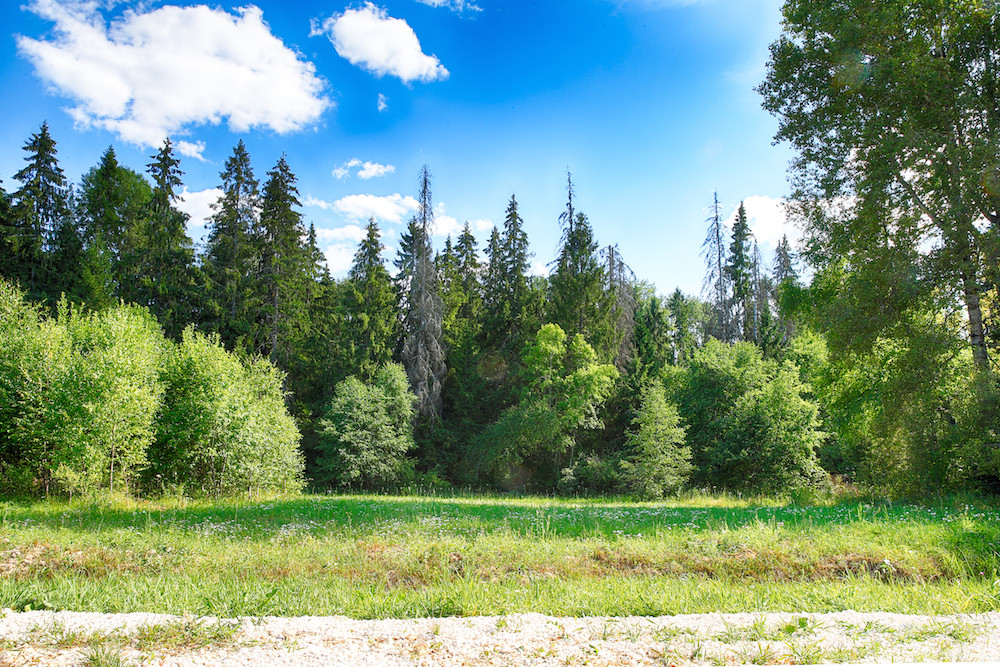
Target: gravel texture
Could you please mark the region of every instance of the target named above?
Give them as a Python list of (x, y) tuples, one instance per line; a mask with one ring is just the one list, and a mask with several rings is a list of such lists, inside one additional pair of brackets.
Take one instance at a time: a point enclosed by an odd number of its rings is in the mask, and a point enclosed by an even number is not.
[[(928, 616), (846, 612), (823, 614), (702, 614), (665, 617), (573, 618), (526, 614), (492, 617), (392, 620), (355, 620), (342, 617), (317, 617), (241, 619), (196, 618), (144, 613), (116, 614), (0, 610), (0, 667), (31, 665), (286, 665), (304, 666), (375, 665), (394, 666), (581, 665), (790, 664), (893, 662), (1000, 662), (1000, 613), (963, 616)], [(152, 626), (159, 637), (180, 636), (191, 638), (187, 646), (168, 640), (142, 642), (139, 637)], [(203, 647), (197, 637), (216, 636), (215, 642)]]

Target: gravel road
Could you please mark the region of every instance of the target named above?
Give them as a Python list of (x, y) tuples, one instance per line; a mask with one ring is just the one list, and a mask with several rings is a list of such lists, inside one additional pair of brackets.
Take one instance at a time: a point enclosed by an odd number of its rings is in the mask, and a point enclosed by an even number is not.
[[(120, 614), (0, 610), (0, 667), (31, 665), (142, 665), (302, 666), (379, 665), (383, 666), (642, 665), (911, 662), (1000, 662), (1000, 614), (932, 616), (845, 612), (822, 614), (702, 614), (665, 617), (573, 618), (527, 614), (493, 617), (393, 620), (354, 620), (342, 617), (317, 617), (241, 619), (196, 618), (142, 613)], [(214, 636), (213, 644), (199, 647), (206, 636)]]

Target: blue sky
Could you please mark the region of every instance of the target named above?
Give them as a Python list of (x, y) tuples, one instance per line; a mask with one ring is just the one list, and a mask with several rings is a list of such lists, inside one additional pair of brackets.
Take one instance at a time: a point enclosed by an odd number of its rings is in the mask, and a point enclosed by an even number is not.
[(314, 2), (198, 3), (154, 1), (26, 0), (0, 3), (0, 115), (0, 178), (8, 192), (18, 188), (12, 176), (23, 165), (23, 143), (47, 119), (67, 176), (75, 182), (113, 144), (121, 162), (141, 172), (167, 134), (182, 151), (186, 209), (192, 214), (191, 235), (200, 238), (223, 164), (238, 139), (244, 139), (261, 182), (283, 152), (298, 177), (305, 219), (315, 224), (335, 276), (347, 270), (366, 217), (376, 215), (390, 248), (414, 209), (418, 169), (426, 162), (432, 174), (439, 243), (468, 219), (484, 247), (492, 223), (501, 224), (510, 195), (516, 194), (539, 272), (556, 256), (559, 231), (557, 219), (566, 202), (566, 170), (572, 171), (577, 207), (589, 216), (600, 245), (616, 244), (639, 278), (654, 282), (660, 292), (700, 293), (706, 210), (716, 189), (728, 216), (743, 199), (766, 258), (785, 231), (779, 200), (786, 192), (787, 148), (771, 144), (777, 122), (764, 112), (753, 88), (763, 78), (768, 46), (780, 30), (780, 0), (387, 0), (380, 2)]

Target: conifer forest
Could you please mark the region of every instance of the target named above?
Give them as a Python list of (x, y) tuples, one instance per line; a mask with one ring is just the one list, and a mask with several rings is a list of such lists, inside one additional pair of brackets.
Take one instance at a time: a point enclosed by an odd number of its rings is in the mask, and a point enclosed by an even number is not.
[[(185, 175), (173, 142), (165, 140), (141, 173), (118, 163), (113, 145), (76, 181), (59, 166), (59, 142), (44, 121), (22, 146), (24, 165), (0, 191), (0, 495), (69, 496), (97, 491), (223, 495), (292, 490), (468, 489), (577, 495), (617, 494), (656, 499), (691, 488), (774, 494), (847, 483), (894, 495), (935, 493), (945, 489), (1000, 490), (1000, 54), (995, 2), (945, 2), (934, 12), (888, 4), (788, 0), (782, 36), (772, 44), (766, 77), (756, 90), (779, 124), (776, 139), (794, 149), (786, 211), (804, 237), (763, 257), (742, 208), (728, 226), (716, 193), (706, 192), (703, 227), (704, 288), (698, 296), (652, 284), (633, 272), (612, 238), (598, 239), (567, 174), (560, 244), (547, 276), (536, 275), (516, 194), (492, 204), (504, 220), (481, 239), (470, 228), (434, 247), (433, 164), (412, 175), (417, 208), (391, 261), (383, 253), (382, 230), (371, 218), (346, 278), (331, 278), (311, 223), (302, 213), (294, 166), (281, 156), (266, 172), (239, 141), (222, 168), (206, 243), (196, 248), (176, 203)], [(863, 31), (846, 14), (862, 3), (868, 8)]]

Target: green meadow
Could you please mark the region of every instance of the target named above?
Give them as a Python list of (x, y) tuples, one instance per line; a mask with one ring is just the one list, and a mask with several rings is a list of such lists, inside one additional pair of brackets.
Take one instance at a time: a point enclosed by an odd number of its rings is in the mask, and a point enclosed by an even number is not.
[(334, 615), (368, 618), (486, 615), (532, 612), (560, 615), (657, 615), (706, 612), (820, 612), (846, 610), (916, 613), (969, 613), (1000, 610), (1000, 504), (977, 497), (952, 497), (921, 504), (855, 499), (800, 504), (781, 499), (692, 496), (660, 503), (542, 498), (361, 496), (298, 496), (260, 501), (141, 500), (0, 502), (0, 608), (115, 612), (142, 611), (235, 617)]

